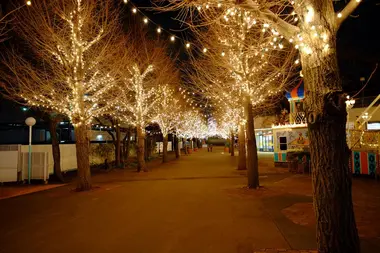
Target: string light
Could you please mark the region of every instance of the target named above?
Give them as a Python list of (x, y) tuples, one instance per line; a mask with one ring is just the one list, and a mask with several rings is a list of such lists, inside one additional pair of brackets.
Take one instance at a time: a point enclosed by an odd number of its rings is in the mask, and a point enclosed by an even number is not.
[(137, 9), (135, 8), (133, 8), (132, 11), (134, 14), (137, 13)]
[(171, 36), (170, 40), (173, 42), (175, 41), (175, 36)]
[[(67, 74), (66, 79), (61, 81), (62, 88), (56, 92), (53, 88), (47, 93), (45, 87), (28, 93), (20, 94), (30, 105), (44, 108), (48, 108), (52, 110), (68, 116), (75, 127), (90, 124), (93, 118), (102, 115), (112, 107), (112, 103), (104, 104), (106, 99), (104, 95), (110, 92), (114, 87), (116, 81), (113, 77), (102, 70), (97, 62), (92, 62), (89, 65), (85, 60), (93, 60), (88, 58), (88, 50), (102, 39), (104, 32), (103, 28), (99, 30), (97, 35), (92, 38), (84, 38), (82, 28), (87, 25), (84, 22), (84, 15), (88, 15), (91, 10), (84, 5), (82, 0), (78, 0), (74, 2), (75, 7), (70, 13), (66, 13), (65, 19), (62, 15), (62, 25), (69, 28), (67, 33), (58, 39), (69, 41), (70, 47), (63, 47), (58, 43), (52, 45), (57, 51), (49, 51), (57, 61), (57, 64), (65, 65), (65, 68), (74, 69)], [(25, 3), (31, 6), (31, 0)]]
[(143, 19), (143, 20), (146, 25), (148, 23), (148, 19), (146, 18)]
[(26, 2), (26, 3), (29, 7), (32, 3), (30, 0)]
[(157, 28), (157, 33), (161, 33), (161, 28)]
[(186, 43), (186, 48), (190, 48), (190, 43)]

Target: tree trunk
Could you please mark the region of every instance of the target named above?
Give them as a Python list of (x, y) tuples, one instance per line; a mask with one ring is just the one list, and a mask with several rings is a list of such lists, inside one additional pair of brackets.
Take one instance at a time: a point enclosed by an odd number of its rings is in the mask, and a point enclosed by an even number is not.
[(184, 154), (188, 155), (186, 154), (188, 154), (186, 142), (186, 139), (182, 138), (182, 141), (184, 150)]
[(231, 143), (230, 147), (231, 145), (230, 150), (231, 156), (234, 156), (234, 134), (232, 130), (231, 133)]
[(252, 104), (249, 97), (246, 97), (245, 102), (246, 129), (247, 133), (246, 132), (247, 148), (247, 161), (246, 165), (247, 165), (248, 188), (253, 188), (255, 189), (259, 187), (258, 161), (257, 148), (256, 144), (254, 128), (253, 109)]
[(245, 137), (244, 127), (245, 126), (241, 125), (239, 127), (239, 153), (238, 166), (238, 170), (245, 170), (247, 169), (246, 165), (247, 167), (246, 161), (247, 163), (246, 156)]
[(360, 243), (356, 226), (352, 200), (352, 173), (348, 167), (349, 151), (346, 140), (346, 121), (347, 115), (346, 111), (345, 98), (342, 92), (342, 84), (339, 75), (335, 46), (335, 41), (330, 43), (330, 51), (324, 55), (320, 54), (316, 56), (302, 55), (302, 62), (305, 88), (308, 92), (305, 101), (308, 120), (308, 127), (310, 143), (313, 190), (313, 199), (317, 225), (317, 239), (318, 251), (322, 253), (356, 253), (360, 252)]
[(91, 176), (89, 160), (89, 139), (87, 133), (87, 126), (83, 124), (75, 127), (76, 148), (77, 164), (78, 179), (77, 186), (77, 190), (82, 191), (91, 190)]
[(168, 135), (164, 136), (163, 137), (163, 160), (164, 164), (166, 162), (168, 162), (168, 155), (167, 151), (168, 145)]
[(61, 166), (60, 162), (61, 162), (59, 141), (57, 134), (57, 126), (59, 119), (56, 118), (52, 116), (50, 116), (49, 121), (49, 128), (51, 137), (52, 145), (52, 150), (54, 165), (54, 174), (57, 179), (61, 182), (65, 182), (64, 181), (61, 170)]
[(180, 154), (179, 139), (177, 135), (174, 140), (174, 144), (175, 152), (176, 159), (179, 159), (180, 158)]
[(138, 172), (143, 171), (147, 172), (147, 169), (144, 157), (145, 155), (145, 136), (144, 129), (142, 129), (142, 127), (138, 125), (136, 128), (137, 134), (137, 156), (138, 166), (137, 170)]
[(150, 152), (150, 156), (153, 157), (153, 156), (156, 151), (156, 139), (154, 134), (151, 139), (151, 145)]
[(131, 128), (128, 128), (126, 135), (123, 141), (124, 143), (123, 142), (123, 147), (124, 151), (123, 152), (123, 157), (124, 163), (126, 163), (129, 157), (130, 147), (131, 132), (132, 132)]
[(115, 144), (115, 164), (117, 168), (121, 167), (121, 139), (120, 126), (119, 126), (117, 121), (116, 120), (116, 125), (115, 129), (116, 133)]

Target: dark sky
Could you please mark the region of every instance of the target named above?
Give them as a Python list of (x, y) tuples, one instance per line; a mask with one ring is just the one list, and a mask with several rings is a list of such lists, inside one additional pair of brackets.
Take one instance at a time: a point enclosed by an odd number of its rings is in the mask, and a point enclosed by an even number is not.
[[(360, 77), (364, 77), (367, 79), (374, 68), (377, 62), (380, 62), (380, 0), (362, 0), (361, 4), (351, 17), (344, 22), (338, 34), (338, 39), (337, 43), (339, 64), (344, 85), (344, 90), (350, 94), (354, 94), (364, 85), (360, 81)], [(179, 22), (173, 19), (177, 13), (157, 13), (145, 8), (150, 6), (150, 0), (129, 0), (130, 3), (124, 6), (122, 12), (124, 20), (131, 20), (135, 22), (142, 22), (142, 17), (139, 13), (135, 15), (131, 13), (131, 3), (141, 8), (138, 8), (153, 21), (173, 34), (185, 39), (181, 41), (177, 40), (171, 44), (167, 34), (163, 33), (160, 37), (168, 41), (169, 49), (175, 54), (179, 53), (181, 59), (186, 60), (186, 50), (183, 44), (185, 40), (193, 41), (191, 32), (187, 30), (180, 32), (177, 31), (185, 29)], [(359, 97), (363, 96), (377, 96), (380, 92), (380, 65), (378, 70), (373, 77), (364, 91)], [(14, 0), (0, 0), (3, 11), (9, 5), (16, 4)], [(335, 1), (335, 7), (339, 11), (346, 2), (342, 0), (340, 1)], [(150, 29), (152, 34), (156, 33), (156, 25), (148, 24), (148, 29)]]
[[(360, 81), (360, 77), (368, 78), (378, 62), (380, 63), (380, 0), (363, 0), (358, 8), (342, 25), (338, 33), (337, 48), (338, 46), (338, 58), (345, 91), (350, 94), (354, 94), (364, 85)], [(184, 29), (179, 22), (173, 19), (176, 13), (161, 13), (153, 12), (143, 7), (151, 6), (148, 0), (129, 0), (135, 5), (140, 7), (140, 10), (155, 22), (172, 31)], [(380, 65), (378, 70), (374, 75), (364, 91), (364, 96), (374, 96), (380, 93)], [(341, 10), (345, 5), (347, 0), (339, 0), (334, 2), (336, 10)], [(176, 33), (177, 35), (186, 38), (191, 37), (187, 31)], [(177, 45), (172, 49), (177, 50), (183, 50), (183, 45)], [(132, 8), (129, 5), (128, 9)]]

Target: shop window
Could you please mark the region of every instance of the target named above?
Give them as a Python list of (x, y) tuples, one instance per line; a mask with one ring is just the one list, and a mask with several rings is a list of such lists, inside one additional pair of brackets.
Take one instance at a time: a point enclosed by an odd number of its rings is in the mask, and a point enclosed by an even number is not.
[(280, 150), (287, 150), (287, 137), (281, 137), (279, 138)]

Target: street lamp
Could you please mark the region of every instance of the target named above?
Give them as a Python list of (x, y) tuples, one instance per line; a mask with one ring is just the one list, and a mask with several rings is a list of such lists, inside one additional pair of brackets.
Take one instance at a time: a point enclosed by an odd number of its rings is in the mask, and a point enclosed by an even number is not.
[(355, 103), (355, 100), (349, 97), (351, 96), (347, 95), (347, 100), (345, 101), (346, 105), (347, 113), (347, 123), (348, 139), (348, 145), (351, 149), (351, 135), (350, 126), (349, 115), (350, 109), (352, 109)]
[(352, 109), (355, 104), (355, 100), (351, 98), (349, 97), (351, 96), (347, 96), (347, 100), (345, 101), (346, 105), (347, 113), (347, 120), (349, 123), (349, 113), (350, 109)]
[(25, 121), (26, 125), (30, 126), (29, 127), (29, 148), (28, 165), (28, 182), (30, 185), (31, 173), (31, 159), (32, 145), (31, 147), (32, 141), (32, 128), (36, 123), (36, 122), (35, 118), (31, 117), (28, 117)]
[(354, 106), (355, 102), (355, 100), (351, 98), (350, 100), (350, 96), (347, 96), (347, 100), (345, 101), (347, 110), (353, 109), (351, 108)]

